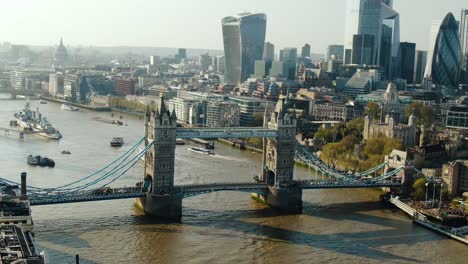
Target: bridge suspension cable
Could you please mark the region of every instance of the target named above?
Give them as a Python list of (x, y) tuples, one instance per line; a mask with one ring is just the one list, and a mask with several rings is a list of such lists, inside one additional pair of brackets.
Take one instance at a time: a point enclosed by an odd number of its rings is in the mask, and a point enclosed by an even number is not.
[[(75, 189), (81, 186), (70, 188), (65, 188), (76, 184), (84, 181), (104, 171), (111, 166), (118, 162), (120, 162), (115, 166), (111, 170), (99, 178), (101, 178), (107, 175), (111, 174), (116, 170), (118, 170), (124, 166), (125, 166), (129, 163), (127, 163), (121, 166), (122, 163), (125, 162), (144, 140), (144, 138), (142, 138), (133, 146), (130, 149), (113, 161), (97, 171), (80, 179), (64, 185), (52, 188), (47, 188), (31, 186), (27, 186), (32, 192), (49, 191), (63, 191)], [(6, 182), (12, 184), (19, 185), (19, 183), (6, 179), (0, 178), (0, 181)]]

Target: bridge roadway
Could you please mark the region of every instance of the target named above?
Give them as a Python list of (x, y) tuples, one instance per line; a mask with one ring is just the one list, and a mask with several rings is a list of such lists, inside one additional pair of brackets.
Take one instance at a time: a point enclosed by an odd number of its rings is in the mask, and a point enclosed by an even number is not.
[[(68, 193), (53, 192), (45, 193), (34, 193), (29, 195), (30, 205), (44, 205), (98, 201), (144, 197), (148, 194), (143, 191), (142, 187), (123, 187), (121, 188), (109, 188), (107, 192), (104, 192), (103, 189), (97, 190), (85, 190)], [(174, 186), (173, 193), (181, 195), (183, 198), (187, 198), (207, 193), (222, 191), (236, 191), (254, 193), (265, 195), (269, 187), (264, 183), (251, 183), (222, 183), (206, 184), (184, 185)], [(390, 181), (371, 183), (373, 182), (363, 182), (359, 181), (353, 182), (323, 181), (295, 181), (303, 190), (312, 189), (333, 189), (356, 188), (396, 187), (401, 185)]]

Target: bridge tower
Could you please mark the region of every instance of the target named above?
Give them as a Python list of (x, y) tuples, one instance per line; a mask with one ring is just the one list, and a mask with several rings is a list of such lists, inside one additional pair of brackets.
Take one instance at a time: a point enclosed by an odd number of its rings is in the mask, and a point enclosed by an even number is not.
[(162, 97), (158, 107), (153, 113), (147, 113), (146, 118), (145, 131), (146, 143), (153, 141), (154, 145), (147, 152), (145, 158), (145, 181), (151, 180), (151, 188), (146, 197), (140, 200), (142, 206), (147, 214), (158, 217), (165, 218), (180, 219), (182, 212), (182, 198), (176, 195), (173, 190), (174, 184), (175, 160), (176, 136), (176, 124), (177, 118), (173, 109), (172, 113), (167, 109), (163, 98)]
[(264, 139), (263, 164), (263, 169), (262, 180), (269, 185), (267, 195), (256, 197), (270, 206), (276, 208), (287, 211), (300, 213), (302, 210), (302, 189), (294, 184), (293, 178), (294, 174), (296, 139), (296, 132), (297, 120), (295, 111), (288, 112), (290, 106), (284, 96), (281, 96), (274, 109), (267, 107), (264, 118), (264, 127), (277, 130), (277, 138), (272, 138)]

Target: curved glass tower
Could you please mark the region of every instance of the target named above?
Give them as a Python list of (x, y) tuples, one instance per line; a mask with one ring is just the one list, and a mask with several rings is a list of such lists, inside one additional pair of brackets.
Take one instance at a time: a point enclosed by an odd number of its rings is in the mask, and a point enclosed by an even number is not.
[(259, 13), (255, 14), (247, 13), (242, 13), (235, 16), (226, 17), (222, 19), (222, 24), (225, 59), (225, 79), (227, 83), (237, 84), (247, 79), (250, 75), (254, 73), (254, 68), (255, 60), (262, 60), (266, 30), (266, 15)]
[(432, 81), (432, 83), (437, 84), (454, 87), (458, 86), (459, 81), (459, 77), (461, 57), (460, 37), (459, 36), (458, 24), (452, 13), (448, 13), (441, 23), (434, 23), (431, 32), (431, 39), (426, 68), (425, 73), (425, 78)]

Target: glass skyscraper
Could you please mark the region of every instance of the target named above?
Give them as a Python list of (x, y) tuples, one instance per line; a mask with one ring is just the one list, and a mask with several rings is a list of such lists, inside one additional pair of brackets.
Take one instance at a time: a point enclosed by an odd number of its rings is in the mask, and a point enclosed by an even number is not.
[(287, 67), (288, 76), (288, 79), (293, 80), (296, 78), (296, 70), (297, 52), (297, 48), (286, 48), (281, 50), (280, 51), (280, 61), (284, 62), (284, 66)]
[(266, 32), (266, 14), (260, 14), (242, 13), (237, 15), (226, 17), (222, 19), (222, 25), (225, 59), (225, 81), (228, 83), (237, 84), (243, 82), (253, 74), (255, 61), (262, 59)]
[(329, 45), (327, 49), (325, 61), (327, 61), (331, 59), (332, 55), (334, 55), (336, 61), (343, 61), (344, 51), (344, 46), (342, 45)]
[(374, 51), (374, 46), (375, 40), (373, 35), (365, 34), (357, 34), (353, 36), (352, 59), (352, 64), (365, 65), (372, 65), (373, 61)]
[(415, 62), (414, 77), (413, 81), (417, 84), (422, 84), (424, 73), (425, 68), (427, 63), (427, 51), (423, 51), (419, 50), (416, 53)]
[(462, 9), (461, 13), (460, 26), (460, 31), (461, 49), (462, 53), (461, 62), (461, 70), (462, 78), (461, 78), (464, 83), (468, 83), (468, 9)]
[(452, 13), (448, 13), (441, 23), (434, 22), (431, 31), (431, 39), (426, 68), (424, 78), (433, 82), (431, 83), (453, 87), (457, 87), (459, 83), (459, 77), (461, 61), (461, 51), (458, 24)]
[(412, 83), (414, 78), (414, 70), (416, 51), (416, 43), (403, 42), (401, 43), (400, 44), (400, 61), (401, 77), (407, 81), (408, 83)]
[[(399, 53), (400, 31), (399, 13), (393, 10), (393, 0), (347, 0), (345, 40), (344, 51), (344, 57), (345, 64), (351, 63), (353, 40), (353, 35), (360, 34), (373, 35), (375, 39), (372, 57), (373, 60), (371, 64), (384, 66), (388, 78), (395, 77), (393, 72), (398, 71), (399, 65)], [(382, 48), (383, 41), (386, 46)], [(383, 59), (386, 61), (381, 61)]]

